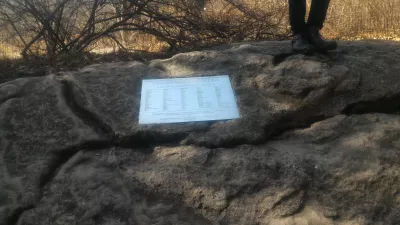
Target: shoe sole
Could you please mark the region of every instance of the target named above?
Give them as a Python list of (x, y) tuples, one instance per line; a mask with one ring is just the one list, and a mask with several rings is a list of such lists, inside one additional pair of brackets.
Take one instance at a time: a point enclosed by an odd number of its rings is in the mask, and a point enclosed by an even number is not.
[(293, 53), (300, 54), (308, 55), (312, 55), (316, 50), (315, 48), (311, 47), (309, 48), (304, 49), (300, 50), (296, 50), (292, 49)]
[(316, 51), (320, 53), (326, 53), (328, 51), (336, 50), (338, 46), (337, 45), (334, 45), (330, 46), (326, 46), (323, 48), (319, 48), (315, 47)]

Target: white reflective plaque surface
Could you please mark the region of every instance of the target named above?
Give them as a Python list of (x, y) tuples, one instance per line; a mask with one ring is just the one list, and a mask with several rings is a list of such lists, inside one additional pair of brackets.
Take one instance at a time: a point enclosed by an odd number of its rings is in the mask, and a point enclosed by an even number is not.
[(139, 119), (139, 124), (174, 123), (180, 122), (201, 121), (218, 120), (235, 119), (240, 117), (235, 98), (228, 75), (220, 76), (198, 77), (188, 78), (179, 78), (161, 79), (143, 80), (142, 85)]

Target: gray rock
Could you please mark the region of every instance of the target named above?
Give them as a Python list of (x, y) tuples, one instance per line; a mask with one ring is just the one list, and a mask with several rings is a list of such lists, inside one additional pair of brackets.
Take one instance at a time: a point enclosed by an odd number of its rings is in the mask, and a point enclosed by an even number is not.
[[(400, 67), (400, 46), (387, 42), (342, 42), (338, 51), (325, 55), (305, 56), (280, 53), (290, 50), (288, 42), (250, 42), (216, 47), (202, 51), (179, 54), (169, 59), (151, 61), (146, 64), (139, 62), (128, 62), (93, 65), (76, 72), (66, 72), (59, 76), (52, 75), (38, 78), (24, 78), (0, 84), (0, 224), (116, 224), (354, 224), (398, 224), (400, 199), (400, 85), (398, 78)], [(203, 122), (143, 126), (138, 124), (141, 79), (211, 75), (230, 74), (242, 118), (233, 121)]]
[(0, 85), (1, 100), (0, 111), (0, 150), (1, 155), (0, 164), (0, 181), (1, 191), (5, 191), (1, 195), (5, 195), (7, 199), (3, 210), (7, 211), (8, 203), (11, 207), (22, 208), (31, 207), (40, 197), (40, 189), (54, 173), (54, 164), (68, 159), (63, 156), (71, 155), (87, 143), (100, 140), (99, 136), (73, 113), (71, 111), (62, 95), (62, 87), (53, 75), (41, 78), (20, 79)]

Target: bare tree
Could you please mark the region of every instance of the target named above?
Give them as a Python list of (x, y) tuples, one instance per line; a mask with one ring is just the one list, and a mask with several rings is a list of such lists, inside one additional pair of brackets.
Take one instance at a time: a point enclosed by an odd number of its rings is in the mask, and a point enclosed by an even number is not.
[(222, 7), (220, 13), (214, 9), (204, 11), (206, 5), (216, 3), (203, 0), (0, 0), (0, 20), (6, 25), (11, 37), (23, 47), (22, 54), (24, 56), (45, 54), (50, 60), (61, 54), (72, 52), (83, 52), (89, 50), (97, 40), (108, 38), (118, 45), (121, 49), (125, 49), (129, 34), (136, 32), (152, 35), (160, 41), (167, 43), (171, 51), (176, 49), (201, 45), (208, 43), (227, 42), (248, 39), (261, 39), (268, 35), (274, 35), (275, 24), (270, 22), (275, 14), (251, 8), (238, 0), (218, 0)]
[[(23, 57), (29, 54), (36, 54), (42, 51), (46, 53), (52, 58), (60, 54), (72, 51), (83, 51), (87, 48), (95, 41), (103, 37), (108, 37), (113, 39), (119, 43), (114, 34), (128, 27), (128, 21), (139, 16), (143, 9), (153, 0), (138, 0), (129, 1), (129, 10), (115, 12), (111, 10), (115, 2), (104, 0), (1, 0), (0, 16), (2, 15), (1, 19), (9, 24), (13, 35), (17, 39), (24, 45), (22, 52)], [(130, 31), (135, 28), (129, 27)]]

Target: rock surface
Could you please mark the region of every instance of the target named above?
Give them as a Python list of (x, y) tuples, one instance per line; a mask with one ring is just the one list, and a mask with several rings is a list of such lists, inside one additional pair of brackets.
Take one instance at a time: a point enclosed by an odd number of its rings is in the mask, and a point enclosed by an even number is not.
[[(0, 224), (15, 225), (75, 224), (79, 225), (94, 224), (127, 225), (134, 224), (275, 224), (279, 225), (328, 224), (400, 224), (400, 45), (392, 42), (341, 42), (340, 50), (324, 55), (309, 56), (281, 54), (289, 50), (288, 42), (256, 42), (221, 46), (201, 51), (179, 54), (169, 59), (140, 62), (128, 62), (93, 65), (79, 71), (47, 76), (18, 79), (0, 85)], [(153, 78), (183, 77), (230, 74), (241, 115), (240, 120), (158, 125), (138, 125), (138, 117), (141, 79)]]

